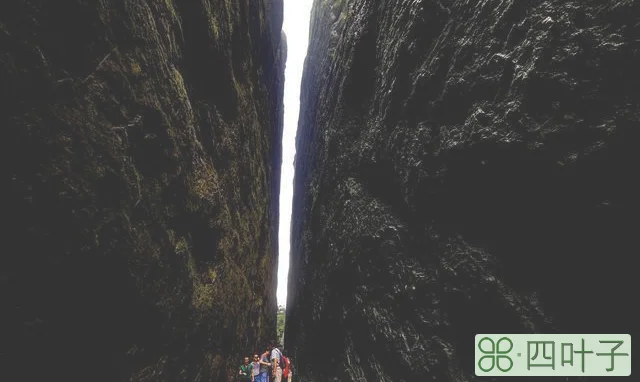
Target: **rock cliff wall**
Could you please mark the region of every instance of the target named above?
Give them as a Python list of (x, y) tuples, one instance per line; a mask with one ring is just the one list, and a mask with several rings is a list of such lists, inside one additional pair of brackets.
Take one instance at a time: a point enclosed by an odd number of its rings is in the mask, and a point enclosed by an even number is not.
[(633, 266), (639, 212), (640, 128), (640, 7), (636, 1), (477, 0), (388, 0), (316, 0), (312, 12), (311, 39), (303, 77), (297, 148), (292, 234), (292, 251), (285, 338), (297, 367), (298, 381), (474, 381), (473, 341), (475, 333), (632, 333), (637, 327), (634, 291), (638, 286)]
[(0, 3), (0, 118), (3, 161), (3, 253), (0, 257), (0, 381), (224, 381), (233, 380), (240, 357), (275, 337), (277, 224), (282, 122), (282, 94), (286, 47), (281, 35), (282, 7), (281, 0), (179, 0), (27, 1), (13, 0)]

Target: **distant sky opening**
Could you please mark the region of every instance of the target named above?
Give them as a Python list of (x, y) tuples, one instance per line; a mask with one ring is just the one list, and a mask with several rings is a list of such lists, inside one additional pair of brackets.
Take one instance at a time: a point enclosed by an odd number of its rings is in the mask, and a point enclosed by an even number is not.
[(288, 273), (289, 267), (290, 245), (290, 232), (293, 192), (293, 185), (294, 169), (293, 164), (295, 153), (295, 141), (299, 112), (299, 104), (302, 73), (307, 50), (309, 29), (310, 11), (313, 0), (284, 0), (283, 28), (287, 39), (287, 57), (285, 73), (284, 96), (284, 126), (282, 142), (283, 156), (282, 160), (281, 177), (279, 224), (279, 250), (277, 296), (278, 305), (286, 307)]

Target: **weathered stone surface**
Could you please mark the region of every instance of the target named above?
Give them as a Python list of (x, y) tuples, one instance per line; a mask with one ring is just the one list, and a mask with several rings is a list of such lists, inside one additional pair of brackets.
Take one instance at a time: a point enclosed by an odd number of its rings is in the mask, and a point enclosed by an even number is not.
[(240, 356), (275, 338), (277, 222), (285, 44), (281, 42), (282, 6), (281, 0), (177, 0), (29, 1), (9, 0), (0, 3), (0, 123), (2, 127), (3, 179), (8, 196), (3, 198), (4, 248), (0, 261), (0, 381), (224, 381), (234, 379)]
[(639, 212), (640, 128), (640, 3), (632, 1), (396, 0), (325, 0), (314, 2), (310, 45), (303, 80), (297, 150), (292, 233), (292, 252), (285, 342), (298, 366), (297, 381), (465, 381), (474, 381), (473, 341), (475, 333), (632, 333), (637, 328), (634, 267)]

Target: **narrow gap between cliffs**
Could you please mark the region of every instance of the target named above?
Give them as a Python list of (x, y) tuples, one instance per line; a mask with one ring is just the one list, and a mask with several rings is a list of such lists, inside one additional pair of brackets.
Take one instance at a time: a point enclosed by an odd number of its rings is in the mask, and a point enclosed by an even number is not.
[(284, 0), (283, 30), (287, 39), (287, 56), (285, 72), (284, 97), (284, 122), (282, 140), (282, 156), (279, 210), (279, 244), (277, 286), (277, 302), (278, 306), (277, 327), (278, 340), (284, 345), (285, 315), (285, 310), (287, 303), (287, 290), (289, 266), (291, 214), (292, 209), (295, 147), (295, 140), (300, 104), (300, 92), (303, 67), (308, 43), (310, 12), (313, 0)]

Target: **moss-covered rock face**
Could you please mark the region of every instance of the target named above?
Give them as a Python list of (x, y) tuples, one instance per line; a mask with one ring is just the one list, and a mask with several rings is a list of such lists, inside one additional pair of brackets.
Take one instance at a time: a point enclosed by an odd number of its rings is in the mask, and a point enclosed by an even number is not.
[(632, 333), (637, 326), (634, 290), (638, 290), (635, 261), (639, 208), (640, 76), (640, 5), (637, 1), (559, 0), (506, 1), (502, 0), (395, 0), (316, 0), (312, 13), (312, 33), (303, 80), (297, 150), (292, 233), (292, 253), (285, 343), (297, 367), (297, 381), (395, 381), (431, 380), (440, 381), (474, 381), (473, 341), (475, 333), (553, 332), (576, 333)]
[(275, 280), (283, 75), (286, 48), (281, 35), (282, 1), (250, 0), (187, 0), (13, 1), (0, 3), (0, 121), (4, 134), (2, 139), (4, 196), (3, 201), (4, 250), (0, 260), (0, 379), (8, 381), (230, 381), (241, 358), (276, 336)]

